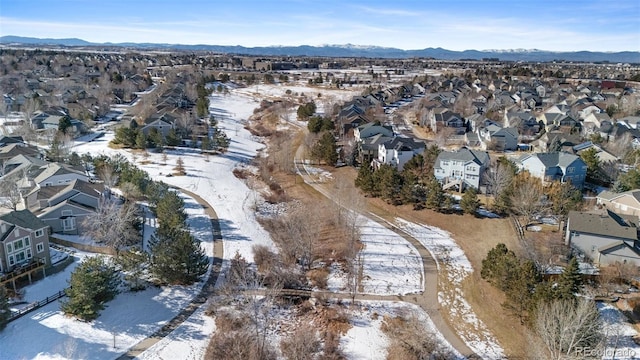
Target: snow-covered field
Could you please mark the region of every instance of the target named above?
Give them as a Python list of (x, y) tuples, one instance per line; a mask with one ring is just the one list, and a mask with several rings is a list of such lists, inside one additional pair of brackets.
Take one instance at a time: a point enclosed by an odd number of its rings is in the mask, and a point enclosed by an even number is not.
[(441, 305), (450, 311), (451, 317), (457, 320), (453, 322), (453, 327), (466, 344), (475, 352), (484, 359), (501, 359), (505, 357), (503, 350), (484, 323), (476, 316), (468, 302), (464, 299), (464, 294), (461, 289), (461, 283), (473, 270), (471, 264), (461, 248), (456, 243), (449, 233), (438, 228), (409, 222), (403, 219), (397, 218), (396, 222), (397, 226), (415, 238), (427, 248), (437, 262), (440, 271), (445, 271), (451, 286), (442, 291), (443, 286), (437, 295)]
[(611, 304), (601, 303), (596, 303), (604, 324), (603, 333), (606, 338), (606, 344), (602, 359), (640, 359), (640, 346), (633, 341), (633, 337), (639, 334), (631, 324), (627, 322), (626, 318), (620, 310)]
[(395, 317), (412, 315), (417, 317), (424, 328), (424, 332), (443, 346), (456, 358), (463, 358), (457, 351), (450, 346), (437, 329), (427, 314), (419, 306), (408, 303), (385, 302), (375, 301), (360, 301), (358, 309), (349, 308), (352, 328), (341, 338), (341, 347), (348, 358), (353, 359), (382, 360), (386, 359), (389, 340), (381, 328), (385, 316)]
[[(124, 292), (108, 303), (98, 319), (92, 322), (83, 322), (65, 316), (60, 310), (60, 301), (54, 302), (10, 323), (4, 331), (0, 332), (0, 359), (77, 359), (81, 358), (100, 359), (112, 359), (125, 352), (131, 347), (151, 334), (173, 317), (194, 298), (204, 283), (202, 281), (191, 286), (154, 287), (138, 292)], [(32, 302), (41, 300), (66, 288), (71, 273), (83, 257), (95, 255), (76, 251), (75, 255), (78, 259), (63, 271), (37, 282), (25, 288), (25, 301)], [(201, 240), (207, 254), (211, 257), (213, 248), (211, 223), (200, 205), (191, 198), (184, 197), (186, 211), (188, 215), (187, 221), (194, 236)]]
[[(424, 291), (424, 268), (422, 260), (416, 248), (399, 235), (380, 224), (367, 218), (360, 216), (358, 220), (359, 224), (360, 238), (363, 248), (359, 253), (362, 263), (362, 290), (358, 293), (381, 295), (404, 295)], [(347, 287), (347, 281), (345, 273), (334, 264), (331, 268), (328, 280), (328, 289), (335, 292), (344, 292)]]

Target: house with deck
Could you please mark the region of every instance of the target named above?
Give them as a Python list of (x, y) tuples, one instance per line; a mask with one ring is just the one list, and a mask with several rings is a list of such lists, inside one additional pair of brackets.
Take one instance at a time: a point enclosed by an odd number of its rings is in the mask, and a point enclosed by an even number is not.
[(19, 210), (10, 212), (0, 216), (0, 274), (4, 273), (8, 273), (22, 266), (35, 262), (49, 266), (51, 262), (49, 250), (49, 232), (48, 225), (41, 220), (28, 210)]
[(460, 191), (468, 187), (472, 187), (479, 190), (484, 172), (491, 162), (488, 153), (483, 151), (473, 150), (464, 147), (454, 152), (445, 151), (441, 152), (436, 159), (434, 167), (434, 175), (443, 185), (443, 189), (448, 189), (456, 186)]

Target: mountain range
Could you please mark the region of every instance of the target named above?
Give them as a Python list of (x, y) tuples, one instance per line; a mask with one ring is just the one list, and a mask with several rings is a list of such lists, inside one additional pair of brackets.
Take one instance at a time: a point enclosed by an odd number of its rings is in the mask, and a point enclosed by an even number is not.
[(75, 38), (58, 39), (11, 36), (0, 36), (0, 44), (7, 45), (38, 46), (89, 47), (96, 49), (119, 47), (152, 50), (203, 51), (222, 53), (261, 56), (302, 56), (335, 57), (399, 58), (410, 58), (414, 57), (453, 60), (469, 59), (478, 60), (490, 58), (495, 58), (505, 61), (520, 61), (537, 62), (560, 61), (589, 62), (640, 63), (640, 51), (606, 52), (579, 51), (575, 52), (558, 52), (533, 49), (487, 50), (472, 50), (456, 51), (439, 48), (428, 48), (417, 50), (406, 50), (386, 47), (354, 45), (350, 44), (313, 46), (306, 45), (296, 46), (279, 46), (253, 47), (218, 45), (196, 45), (149, 43), (94, 43)]

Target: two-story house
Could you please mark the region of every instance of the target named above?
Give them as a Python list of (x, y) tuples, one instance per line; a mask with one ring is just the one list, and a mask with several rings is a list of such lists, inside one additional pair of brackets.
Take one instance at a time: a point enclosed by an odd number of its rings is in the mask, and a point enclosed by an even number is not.
[(49, 225), (54, 233), (77, 234), (82, 234), (84, 229), (84, 219), (96, 213), (101, 199), (105, 194), (105, 187), (101, 184), (95, 184), (79, 180), (75, 180), (68, 184), (60, 186), (37, 187), (28, 194), (26, 202), (29, 210), (33, 211), (42, 221)]
[(521, 170), (526, 170), (533, 176), (541, 180), (544, 186), (554, 181), (569, 182), (575, 187), (579, 189), (583, 187), (587, 171), (587, 166), (579, 156), (563, 152), (553, 152), (549, 153), (537, 153), (524, 155), (515, 162)]
[(423, 153), (425, 149), (425, 143), (406, 137), (396, 136), (390, 140), (378, 145), (378, 157), (376, 161), (376, 167), (385, 164), (396, 167), (400, 171), (402, 170), (404, 165), (415, 155)]
[(489, 165), (490, 161), (488, 153), (483, 151), (472, 150), (467, 148), (462, 148), (453, 152), (444, 151), (439, 154), (434, 165), (434, 176), (443, 184), (443, 188), (458, 186), (460, 190), (470, 186), (479, 190), (484, 172)]
[(22, 210), (11, 212), (0, 216), (0, 273), (5, 273), (13, 270), (17, 267), (35, 260), (40, 261), (48, 266), (50, 265), (49, 242), (49, 230), (47, 225), (28, 210)]
[(636, 216), (636, 217), (640, 218), (640, 189), (634, 189), (626, 192), (618, 193), (610, 191), (603, 191), (597, 195), (596, 200), (598, 205), (602, 205), (606, 208), (619, 214)]

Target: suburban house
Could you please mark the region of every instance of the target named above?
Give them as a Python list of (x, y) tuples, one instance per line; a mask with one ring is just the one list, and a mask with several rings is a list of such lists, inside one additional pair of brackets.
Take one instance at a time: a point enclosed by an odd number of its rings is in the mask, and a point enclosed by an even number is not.
[(359, 160), (361, 164), (367, 164), (378, 158), (378, 152), (380, 145), (390, 141), (394, 138), (390, 136), (385, 136), (382, 134), (378, 134), (373, 136), (365, 138), (358, 142), (357, 143)]
[(540, 179), (544, 186), (554, 181), (569, 182), (575, 187), (579, 189), (583, 187), (586, 176), (587, 166), (579, 156), (563, 152), (553, 152), (549, 153), (537, 153), (524, 155), (515, 162), (521, 170), (526, 170), (533, 176)]
[(431, 127), (434, 131), (443, 127), (446, 127), (454, 129), (457, 135), (463, 135), (466, 131), (466, 123), (464, 119), (460, 114), (452, 112), (446, 108), (438, 108), (433, 111), (430, 121)]
[(519, 134), (517, 128), (496, 128), (495, 130), (490, 126), (486, 128), (488, 135), (484, 137), (490, 143), (486, 145), (489, 148), (498, 151), (509, 151), (516, 150), (518, 145), (518, 138)]
[(459, 191), (468, 186), (478, 189), (482, 181), (482, 175), (491, 162), (487, 152), (472, 150), (464, 147), (456, 151), (452, 152), (443, 151), (439, 154), (434, 165), (434, 175), (443, 185), (445, 189), (456, 186), (458, 186)]
[(145, 125), (140, 129), (145, 136), (149, 136), (150, 132), (155, 129), (164, 137), (166, 137), (170, 130), (174, 128), (175, 121), (177, 120), (175, 117), (167, 113), (160, 115), (157, 114), (146, 119), (145, 120)]
[(47, 265), (50, 265), (49, 242), (49, 230), (47, 225), (28, 210), (21, 210), (11, 212), (0, 216), (0, 273), (6, 273), (12, 271), (17, 267), (37, 259)]
[(571, 211), (568, 217), (565, 236), (565, 244), (570, 245), (581, 252), (595, 263), (601, 265), (608, 265), (617, 262), (640, 265), (640, 251), (637, 238), (638, 230), (635, 222), (608, 210), (604, 213), (594, 213)]
[(424, 153), (425, 147), (425, 142), (417, 141), (411, 138), (397, 136), (389, 140), (378, 145), (378, 156), (376, 162), (376, 166), (378, 167), (383, 164), (391, 165), (401, 171), (404, 165), (415, 155)]
[(393, 137), (393, 131), (391, 126), (375, 124), (376, 123), (368, 123), (361, 125), (354, 129), (354, 136), (356, 141), (362, 141), (363, 139), (371, 137), (376, 135), (381, 134), (386, 137)]
[(589, 141), (573, 146), (573, 152), (578, 155), (579, 155), (585, 151), (592, 149), (596, 150), (596, 156), (601, 163), (614, 162), (620, 160), (616, 156), (608, 152), (598, 145), (594, 144), (590, 141)]
[(104, 186), (101, 184), (94, 184), (79, 180), (74, 180), (67, 185), (59, 186), (37, 187), (26, 196), (26, 201), (28, 209), (32, 211), (44, 222), (49, 225), (54, 233), (77, 234), (82, 234), (84, 225), (83, 221), (85, 217), (95, 214), (101, 200), (105, 194)]
[(40, 168), (39, 172), (33, 179), (34, 183), (39, 186), (42, 187), (67, 184), (77, 179), (87, 182), (89, 181), (89, 177), (83, 172), (65, 164), (55, 163), (48, 163)]
[(603, 206), (607, 209), (615, 212), (619, 214), (635, 216), (640, 218), (640, 189), (636, 189), (620, 193), (611, 192), (606, 190), (597, 195), (597, 204)]

